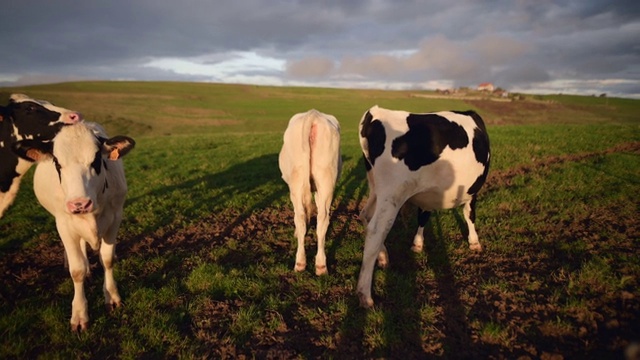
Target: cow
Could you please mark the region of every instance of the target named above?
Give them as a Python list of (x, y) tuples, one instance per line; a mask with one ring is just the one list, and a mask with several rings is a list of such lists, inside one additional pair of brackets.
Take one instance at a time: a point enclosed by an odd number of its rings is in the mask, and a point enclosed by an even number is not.
[(295, 114), (290, 120), (284, 134), (282, 148), (279, 154), (279, 167), (281, 171), (283, 180), (287, 183), (290, 191), (290, 197), (294, 210), (295, 235), (298, 242), (294, 270), (299, 272), (304, 270), (306, 266), (306, 258), (304, 244), (304, 240), (313, 209), (312, 198), (315, 192), (315, 202), (317, 210), (317, 252), (315, 260), (315, 275), (327, 274), (326, 257), (324, 248), (326, 235), (329, 224), (330, 211), (335, 185), (340, 176), (342, 165), (340, 146), (340, 126), (338, 120), (333, 116), (312, 109), (304, 113)]
[(419, 228), (414, 238), (413, 251), (422, 251), (423, 243), (422, 231), (432, 211), (464, 206), (463, 212), (468, 228), (468, 242), (471, 250), (482, 251), (474, 225), (477, 195), (487, 177), (490, 161), (489, 138), (482, 118), (473, 111), (447, 111), (431, 113), (412, 113), (404, 111), (390, 110), (375, 106), (365, 112), (359, 124), (359, 139), (365, 162), (369, 192), (369, 197), (360, 214), (366, 230), (363, 258), (357, 286), (360, 305), (366, 308), (372, 307), (371, 286), (376, 257), (380, 267), (387, 266), (388, 258), (384, 242), (401, 207), (406, 203), (411, 203), (419, 207)]
[(25, 139), (39, 139), (43, 141), (50, 141), (64, 125), (76, 123), (83, 120), (81, 113), (56, 106), (46, 101), (33, 99), (23, 94), (12, 94), (9, 99), (9, 104), (5, 106), (0, 106), (0, 219), (7, 209), (13, 202), (17, 194), (22, 177), (33, 163), (20, 158), (10, 150), (15, 142)]
[(113, 274), (113, 265), (115, 253), (116, 237), (123, 215), (123, 209), (127, 188), (123, 165), (120, 159), (135, 146), (134, 140), (125, 136), (107, 137), (103, 129), (97, 123), (82, 122), (63, 127), (51, 142), (43, 142), (36, 140), (22, 140), (15, 143), (13, 149), (20, 157), (38, 163), (34, 175), (34, 192), (41, 205), (54, 216), (59, 235), (63, 243), (70, 273), (74, 286), (74, 294), (70, 324), (72, 331), (86, 331), (89, 321), (87, 302), (84, 292), (84, 280), (89, 274), (89, 264), (86, 251), (86, 244), (97, 251), (104, 270), (104, 282), (103, 289), (106, 307), (110, 310), (121, 305), (121, 300)]

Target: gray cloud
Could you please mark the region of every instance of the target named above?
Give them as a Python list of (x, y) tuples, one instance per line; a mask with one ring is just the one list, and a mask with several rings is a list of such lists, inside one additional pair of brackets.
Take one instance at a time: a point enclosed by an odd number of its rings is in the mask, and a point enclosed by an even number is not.
[[(0, 83), (9, 85), (21, 82), (48, 82), (54, 79), (115, 79), (217, 81), (275, 79), (280, 83), (310, 84), (337, 84), (344, 86), (378, 85), (385, 88), (393, 84), (412, 87), (428, 83), (448, 83), (457, 86), (472, 86), (479, 82), (491, 81), (499, 87), (553, 90), (553, 82), (578, 84), (573, 91), (581, 92), (580, 81), (590, 81), (583, 89), (640, 97), (640, 47), (636, 44), (640, 29), (640, 4), (636, 1), (570, 0), (553, 1), (469, 0), (455, 1), (369, 0), (316, 2), (297, 0), (239, 0), (221, 3), (202, 0), (168, 1), (147, 0), (125, 1), (32, 0), (7, 3), (0, 14), (0, 39), (5, 49), (0, 66)], [(228, 65), (232, 54), (251, 52), (283, 63), (279, 70), (269, 66), (259, 70), (255, 62), (245, 72), (241, 69), (213, 74), (217, 66)], [(182, 59), (212, 70), (206, 73), (148, 66), (161, 59)]]

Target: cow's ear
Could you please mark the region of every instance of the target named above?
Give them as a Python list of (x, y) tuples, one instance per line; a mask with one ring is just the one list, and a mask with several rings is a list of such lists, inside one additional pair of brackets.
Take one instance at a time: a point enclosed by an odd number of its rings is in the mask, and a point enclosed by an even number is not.
[(30, 161), (35, 162), (43, 160), (52, 157), (53, 146), (53, 142), (46, 142), (31, 140), (23, 140), (17, 142), (12, 145), (12, 150), (15, 154), (24, 159)]
[(125, 136), (115, 136), (115, 137), (108, 139), (103, 142), (103, 152), (107, 155), (110, 160), (117, 160), (121, 158), (127, 154), (131, 150), (135, 147), (135, 142), (132, 138)]

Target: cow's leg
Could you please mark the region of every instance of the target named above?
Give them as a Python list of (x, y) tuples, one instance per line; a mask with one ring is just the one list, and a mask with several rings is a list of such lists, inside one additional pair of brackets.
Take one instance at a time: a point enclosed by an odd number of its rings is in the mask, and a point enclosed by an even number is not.
[(33, 164), (33, 163), (20, 158), (18, 162), (17, 166), (15, 170), (17, 175), (13, 180), (9, 188), (4, 193), (0, 193), (0, 217), (1, 219), (8, 208), (14, 201), (17, 195), (20, 185), (23, 176)]
[(80, 240), (80, 246), (82, 254), (84, 254), (85, 265), (86, 269), (86, 273), (85, 278), (90, 280), (91, 276), (91, 271), (90, 266), (87, 255), (87, 241), (82, 240), (81, 242)]
[(371, 219), (376, 205), (376, 200), (375, 185), (373, 177), (371, 171), (368, 171), (367, 174), (368, 185), (369, 191), (369, 195), (367, 201), (364, 206), (359, 215), (359, 218), (365, 227), (367, 227), (368, 223)]
[(19, 175), (15, 178), (14, 178), (7, 192), (3, 193), (0, 193), (0, 219), (3, 215), (8, 208), (14, 201), (17, 195), (19, 188), (22, 175)]
[[(360, 213), (359, 217), (366, 229), (374, 214), (376, 203), (376, 197), (375, 192), (371, 192), (367, 202), (363, 209)], [(379, 267), (384, 268), (388, 265), (388, 253), (384, 244), (383, 243), (377, 257), (377, 263)]]
[(115, 260), (116, 239), (117, 231), (118, 230), (120, 221), (118, 220), (110, 229), (101, 243), (100, 252), (100, 260), (104, 269), (104, 279), (103, 290), (105, 301), (105, 305), (108, 311), (110, 311), (117, 307), (121, 307), (121, 298), (118, 292), (117, 285), (113, 275), (113, 268)]
[[(375, 191), (371, 190), (367, 202), (362, 210), (359, 215), (359, 217), (366, 229), (374, 214), (376, 203), (376, 198)], [(377, 258), (377, 263), (381, 268), (385, 268), (388, 264), (388, 254), (385, 245), (383, 243), (380, 251)]]
[(480, 252), (482, 249), (481, 245), (479, 242), (478, 236), (475, 227), (475, 216), (477, 195), (473, 195), (471, 200), (465, 204), (463, 211), (464, 215), (468, 228), (469, 233), (468, 237), (469, 249)]
[[(369, 191), (369, 195), (367, 201), (364, 206), (359, 215), (359, 218), (365, 227), (366, 229), (374, 214), (377, 201), (376, 191), (375, 187), (375, 183), (372, 171), (367, 171), (367, 176)], [(385, 245), (383, 243), (377, 257), (377, 263), (381, 268), (385, 268), (388, 264), (388, 254)]]
[(376, 197), (374, 192), (370, 191), (369, 197), (368, 197), (367, 201), (362, 209), (359, 214), (359, 218), (362, 223), (366, 227), (373, 216), (374, 208), (375, 210), (376, 201)]
[(383, 269), (387, 267), (389, 263), (389, 258), (387, 250), (385, 245), (384, 242), (381, 244), (381, 248), (378, 254), (377, 259), (377, 264), (380, 268), (384, 268)]
[(333, 195), (334, 181), (328, 176), (324, 176), (316, 181), (317, 189), (315, 200), (317, 209), (317, 253), (315, 261), (316, 275), (320, 275), (327, 274), (325, 247), (325, 241), (330, 219), (330, 209)]
[(306, 255), (304, 245), (304, 241), (307, 230), (307, 216), (304, 204), (302, 190), (300, 189), (294, 189), (292, 186), (290, 196), (294, 209), (295, 236), (297, 239), (297, 245), (296, 258), (294, 267), (294, 271), (303, 271), (306, 267)]
[(72, 310), (70, 322), (72, 331), (83, 331), (87, 329), (89, 320), (87, 305), (87, 300), (84, 293), (84, 281), (88, 271), (86, 253), (82, 251), (81, 240), (79, 236), (72, 236), (64, 224), (57, 223), (58, 230), (64, 246), (68, 261), (69, 270), (74, 286), (74, 296), (72, 302)]
[(431, 212), (427, 211), (423, 211), (422, 209), (418, 208), (418, 228), (416, 233), (414, 237), (413, 243), (412, 250), (417, 253), (422, 252), (423, 248), (424, 240), (424, 228), (430, 217)]
[(360, 304), (362, 307), (369, 308), (373, 306), (373, 300), (371, 294), (372, 280), (375, 262), (377, 257), (379, 257), (384, 248), (384, 241), (389, 232), (392, 227), (400, 207), (392, 205), (392, 201), (382, 201), (378, 198), (378, 205), (375, 209), (374, 214), (366, 229), (366, 236), (363, 255), (363, 259), (358, 281), (357, 288)]

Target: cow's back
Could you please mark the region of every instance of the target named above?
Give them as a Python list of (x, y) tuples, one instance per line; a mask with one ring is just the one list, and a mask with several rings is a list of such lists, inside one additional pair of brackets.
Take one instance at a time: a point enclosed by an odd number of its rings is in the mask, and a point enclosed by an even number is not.
[[(368, 171), (373, 171), (373, 181), (390, 189), (397, 189), (397, 201), (401, 202), (408, 201), (413, 202), (424, 210), (446, 209), (458, 206), (470, 200), (472, 195), (476, 193), (484, 178), (479, 181), (488, 166), (488, 140), (481, 118), (472, 112), (445, 112), (414, 114), (404, 111), (389, 110), (373, 106), (363, 117), (360, 123), (360, 141), (367, 164)], [(486, 150), (485, 154), (475, 155)]]
[(288, 177), (295, 170), (309, 175), (313, 172), (312, 168), (325, 168), (329, 167), (339, 169), (340, 155), (340, 128), (337, 119), (333, 116), (321, 113), (315, 109), (294, 115), (290, 120), (284, 135), (283, 146), (279, 155), (279, 164), (284, 180), (288, 182)]
[(341, 167), (340, 144), (340, 129), (339, 124), (336, 118), (330, 115), (322, 114), (315, 112), (310, 115), (312, 123), (309, 142), (311, 149), (311, 168), (312, 176), (316, 177), (322, 173), (326, 173), (330, 174), (335, 186), (335, 181), (339, 178)]

